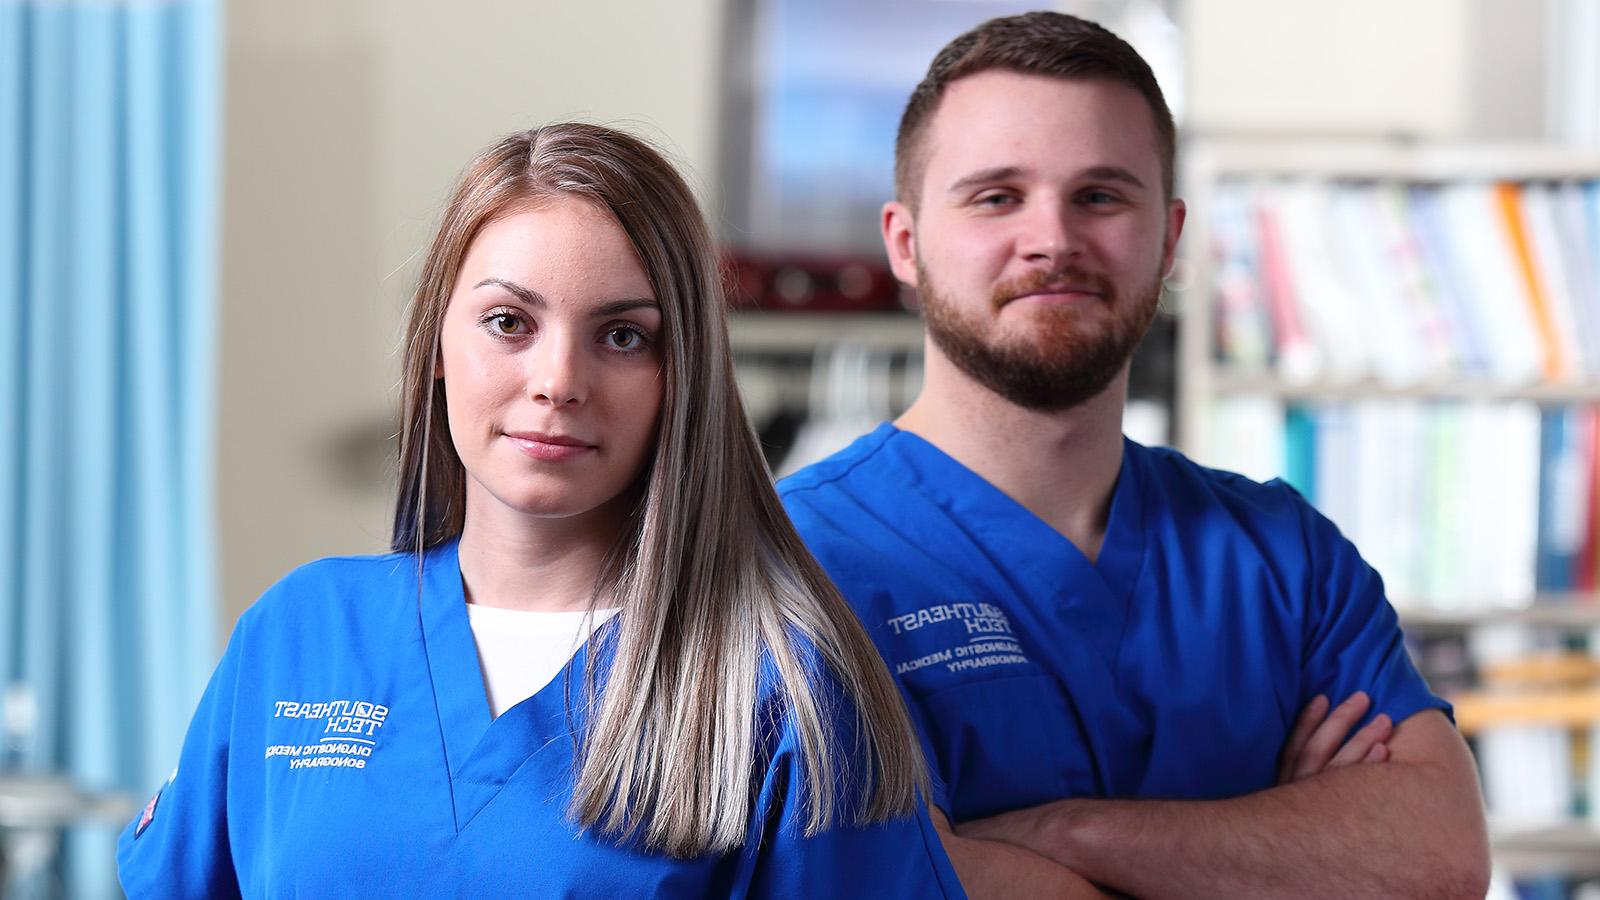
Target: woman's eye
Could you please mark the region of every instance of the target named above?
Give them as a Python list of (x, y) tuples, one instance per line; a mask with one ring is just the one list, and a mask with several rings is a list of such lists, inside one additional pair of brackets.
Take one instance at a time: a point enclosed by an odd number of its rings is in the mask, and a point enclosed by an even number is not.
[(490, 316), (487, 320), (489, 327), (498, 334), (509, 335), (521, 334), (525, 330), (520, 317), (507, 313), (500, 313)]
[(640, 332), (632, 328), (624, 327), (616, 327), (606, 330), (604, 337), (605, 344), (614, 349), (626, 351), (640, 349), (644, 342), (644, 337)]

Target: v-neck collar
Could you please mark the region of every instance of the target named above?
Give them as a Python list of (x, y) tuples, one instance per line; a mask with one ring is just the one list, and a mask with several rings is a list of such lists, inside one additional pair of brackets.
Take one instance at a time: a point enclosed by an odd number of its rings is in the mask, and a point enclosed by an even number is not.
[(990, 546), (1025, 544), (1032, 552), (1009, 559), (1008, 564), (1039, 582), (1058, 577), (1064, 561), (1090, 569), (1098, 575), (1108, 593), (1119, 605), (1128, 603), (1144, 562), (1147, 539), (1142, 477), (1132, 443), (1124, 437), (1122, 459), (1113, 493), (1102, 545), (1094, 563), (1060, 532), (1006, 493), (926, 439), (885, 421), (876, 434), (884, 445), (898, 445), (900, 454), (916, 471), (916, 488), (944, 508)]
[[(467, 610), (458, 557), (458, 541), (452, 540), (426, 552), (419, 600), (422, 634), (450, 783), (457, 831), (463, 830), (531, 756), (552, 749), (552, 777), (570, 775), (571, 746), (583, 700), (584, 670), (587, 663), (586, 645), (581, 646), (560, 673), (534, 695), (509, 708), (498, 718), (492, 717)], [(604, 639), (600, 632), (611, 625), (610, 621), (597, 630), (596, 640)]]
[[(1133, 594), (1144, 564), (1146, 545), (1144, 479), (1134, 444), (1124, 438), (1123, 461), (1113, 493), (1103, 545), (1094, 565), (1070, 540), (1012, 498), (926, 440), (886, 422), (882, 448), (891, 454), (913, 488), (946, 512), (952, 525), (966, 534), (993, 563), (995, 572), (1016, 600), (1006, 608), (1018, 625), (1018, 640), (1066, 684), (1091, 696), (1110, 697), (1119, 694), (1118, 659), (1131, 608)], [(1102, 704), (1103, 712), (1082, 736), (1093, 748), (1097, 789), (1108, 790), (1115, 749), (1141, 739), (1145, 726), (1126, 704)]]

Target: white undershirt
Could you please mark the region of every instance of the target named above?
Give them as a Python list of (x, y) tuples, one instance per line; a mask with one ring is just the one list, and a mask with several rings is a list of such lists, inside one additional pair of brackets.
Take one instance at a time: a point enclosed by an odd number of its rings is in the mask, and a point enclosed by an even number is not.
[(592, 632), (618, 612), (618, 608), (598, 609), (591, 615), (585, 611), (545, 612), (483, 606), (469, 603), (467, 609), (493, 717), (498, 717), (506, 710), (536, 693), (554, 679)]

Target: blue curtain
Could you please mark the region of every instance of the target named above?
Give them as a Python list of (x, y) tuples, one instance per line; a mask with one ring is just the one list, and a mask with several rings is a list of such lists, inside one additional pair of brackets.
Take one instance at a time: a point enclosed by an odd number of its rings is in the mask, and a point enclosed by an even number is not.
[[(121, 3), (0, 0), (0, 683), (32, 693), (39, 718), (29, 741), (7, 755), (29, 771), (62, 773), (84, 788), (151, 793), (176, 761), (184, 727), (217, 655), (213, 488), (220, 12), (217, 0)], [(61, 873), (68, 896), (114, 896), (111, 828), (74, 831)]]

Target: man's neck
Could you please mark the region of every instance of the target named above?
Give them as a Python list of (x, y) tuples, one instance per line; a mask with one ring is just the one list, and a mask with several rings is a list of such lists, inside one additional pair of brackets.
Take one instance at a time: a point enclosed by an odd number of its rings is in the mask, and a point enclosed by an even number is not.
[(995, 486), (1066, 537), (1094, 562), (1105, 537), (1111, 499), (1121, 466), (1123, 447), (1121, 420), (1126, 396), (1128, 372), (1126, 366), (1100, 394), (1073, 408), (1057, 412), (1040, 412), (1013, 404), (973, 381), (930, 345), (922, 392), (895, 424), (902, 429), (917, 434)]

